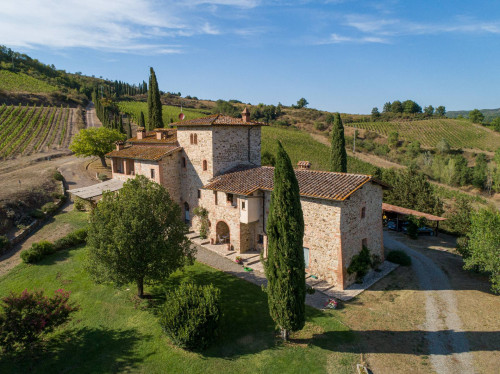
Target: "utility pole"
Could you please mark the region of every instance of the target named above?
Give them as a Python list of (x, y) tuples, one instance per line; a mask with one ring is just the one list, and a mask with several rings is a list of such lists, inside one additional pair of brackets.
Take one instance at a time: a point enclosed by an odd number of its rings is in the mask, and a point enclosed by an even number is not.
[(357, 131), (356, 127), (354, 127), (353, 145), (353, 153), (355, 153), (356, 139), (356, 135)]

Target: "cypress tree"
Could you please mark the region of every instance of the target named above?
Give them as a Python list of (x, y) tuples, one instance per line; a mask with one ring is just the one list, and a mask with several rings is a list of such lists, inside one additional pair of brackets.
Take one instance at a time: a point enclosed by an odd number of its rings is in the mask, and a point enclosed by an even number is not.
[(145, 121), (144, 114), (141, 110), (140, 117), (140, 119), (139, 126), (144, 128), (145, 126)]
[(267, 226), (268, 242), (268, 258), (263, 261), (268, 284), (265, 290), (268, 296), (268, 302), (271, 316), (280, 329), (283, 340), (288, 340), (289, 332), (303, 329), (305, 322), (305, 297), (306, 293), (304, 256), (303, 249), (304, 222), (300, 199), (298, 182), (289, 157), (279, 141), (276, 159), (276, 164), (274, 172), (274, 189), (271, 195), (270, 209)]
[(347, 172), (347, 156), (345, 146), (344, 128), (342, 122), (341, 118), (339, 113), (335, 113), (334, 122), (332, 127), (331, 150), (331, 164), (330, 171), (335, 172)]
[(148, 116), (147, 130), (150, 131), (156, 128), (163, 128), (162, 113), (162, 107), (161, 103), (159, 90), (157, 81), (155, 73), (152, 67), (150, 69), (150, 75), (148, 95)]

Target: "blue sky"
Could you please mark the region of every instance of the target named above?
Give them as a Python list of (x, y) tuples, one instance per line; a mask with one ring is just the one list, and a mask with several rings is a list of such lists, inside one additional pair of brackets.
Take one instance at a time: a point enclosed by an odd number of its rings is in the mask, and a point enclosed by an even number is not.
[(306, 1), (254, 0), (186, 0), (182, 1), (132, 0), (107, 1), (99, 0), (3, 0), (0, 9), (0, 43), (68, 71), (137, 83), (148, 78), (149, 66), (154, 67), (158, 77), (160, 89), (208, 99), (237, 99), (254, 104), (292, 104), (304, 96), (313, 108), (352, 113), (369, 113), (374, 106), (381, 108), (386, 101), (413, 99), (421, 105), (445, 105), (448, 110), (500, 107), (500, 2), (488, 0), (353, 1), (345, 0)]

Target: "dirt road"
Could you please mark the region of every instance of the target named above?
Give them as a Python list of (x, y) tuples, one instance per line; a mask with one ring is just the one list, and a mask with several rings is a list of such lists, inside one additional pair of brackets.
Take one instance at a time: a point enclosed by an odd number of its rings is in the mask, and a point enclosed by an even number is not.
[(94, 127), (101, 127), (102, 125), (96, 114), (95, 109), (93, 102), (89, 102), (88, 106), (86, 108), (86, 126), (87, 128)]
[(384, 232), (384, 244), (386, 248), (405, 251), (412, 259), (412, 266), (417, 276), (419, 286), (425, 295), (425, 304), (426, 318), (423, 328), (426, 333), (426, 338), (428, 343), (430, 360), (434, 370), (438, 373), (474, 373), (473, 357), (470, 351), (468, 340), (462, 327), (462, 323), (457, 313), (458, 309), (455, 291), (451, 286), (447, 275), (441, 268), (428, 257), (412, 249), (406, 245), (394, 239), (389, 232)]

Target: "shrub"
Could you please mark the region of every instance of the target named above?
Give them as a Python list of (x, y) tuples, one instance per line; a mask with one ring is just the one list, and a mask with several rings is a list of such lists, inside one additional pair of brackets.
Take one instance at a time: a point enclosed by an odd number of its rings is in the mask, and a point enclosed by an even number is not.
[(79, 211), (85, 211), (87, 210), (88, 202), (81, 198), (76, 196), (74, 196), (74, 208)]
[(11, 245), (10, 241), (8, 239), (5, 235), (0, 235), (0, 254), (9, 249)]
[(55, 248), (54, 244), (47, 241), (42, 241), (35, 243), (33, 243), (30, 249), (21, 252), (20, 256), (24, 263), (35, 263), (41, 260), (45, 256), (54, 253), (56, 249)]
[(314, 128), (319, 131), (324, 131), (327, 127), (328, 126), (324, 123), (320, 122), (314, 122)]
[(266, 151), (262, 153), (261, 161), (261, 165), (266, 166), (275, 166), (276, 161), (275, 156), (271, 153), (272, 152)]
[(59, 171), (55, 171), (53, 175), (53, 178), (58, 181), (63, 181), (63, 176)]
[(181, 284), (178, 288), (166, 295), (166, 302), (161, 317), (160, 323), (166, 333), (174, 343), (178, 346), (189, 349), (201, 349), (207, 347), (217, 333), (220, 317), (220, 291), (212, 285), (206, 286), (199, 286), (192, 284)]
[(353, 256), (350, 264), (347, 270), (348, 274), (356, 274), (356, 279), (361, 280), (367, 273), (372, 264), (369, 251), (367, 247), (363, 246), (363, 247), (359, 254)]
[(99, 173), (98, 175), (98, 179), (101, 181), (105, 181), (109, 179), (109, 177), (104, 173)]
[(386, 260), (404, 266), (410, 266), (412, 262), (411, 257), (406, 254), (405, 252), (399, 250), (395, 250), (389, 252), (386, 257)]
[(57, 210), (57, 206), (56, 204), (52, 202), (47, 202), (49, 203), (44, 204), (41, 209), (44, 213), (48, 214), (52, 214), (53, 213)]
[(54, 242), (54, 247), (56, 251), (67, 249), (74, 247), (78, 245), (86, 243), (87, 233), (87, 229), (83, 228), (70, 233), (64, 237), (59, 239)]
[(33, 218), (38, 219), (41, 219), (45, 217), (45, 213), (41, 210), (40, 209), (36, 209), (32, 211), (28, 214)]
[(51, 331), (68, 320), (71, 313), (79, 308), (68, 303), (70, 293), (63, 290), (59, 289), (52, 298), (46, 297), (42, 291), (29, 292), (28, 290), (24, 290), (21, 294), (17, 295), (11, 292), (9, 296), (3, 298), (2, 312), (0, 315), (0, 345), (4, 352), (14, 351), (29, 348), (40, 339), (41, 335)]

